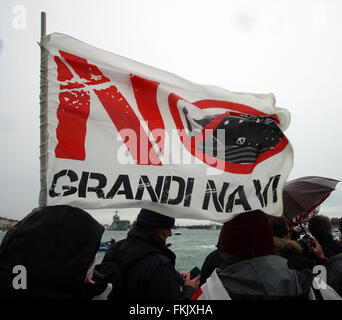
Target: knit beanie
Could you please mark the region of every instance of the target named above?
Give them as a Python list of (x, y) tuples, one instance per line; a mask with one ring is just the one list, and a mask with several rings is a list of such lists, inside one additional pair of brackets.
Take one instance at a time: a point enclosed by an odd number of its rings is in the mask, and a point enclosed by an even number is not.
[(142, 222), (149, 225), (152, 225), (159, 228), (163, 228), (170, 229), (174, 227), (175, 222), (175, 218), (169, 217), (153, 211), (146, 209), (141, 209), (140, 213), (138, 214), (137, 219), (138, 222)]
[(260, 210), (256, 210), (240, 214), (224, 224), (221, 230), (220, 239), (221, 248), (228, 254), (230, 254), (251, 257), (255, 257), (267, 255), (271, 255), (275, 253), (275, 249), (272, 230), (268, 216)]

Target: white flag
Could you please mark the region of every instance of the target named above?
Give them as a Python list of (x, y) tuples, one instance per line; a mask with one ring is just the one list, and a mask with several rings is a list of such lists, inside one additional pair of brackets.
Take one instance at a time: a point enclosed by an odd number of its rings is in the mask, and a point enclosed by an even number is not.
[(47, 162), (46, 170), (47, 205), (67, 204), (86, 209), (137, 207), (150, 209), (177, 218), (202, 219), (223, 222), (242, 212), (258, 209), (272, 215), (280, 215), (282, 211), (282, 190), (293, 164), (293, 149), (283, 132), (289, 126), (290, 115), (287, 110), (276, 107), (273, 94), (258, 94), (230, 92), (219, 87), (199, 85), (172, 74), (99, 49), (63, 34), (54, 33), (44, 37), (41, 44), (44, 49), (47, 61)]

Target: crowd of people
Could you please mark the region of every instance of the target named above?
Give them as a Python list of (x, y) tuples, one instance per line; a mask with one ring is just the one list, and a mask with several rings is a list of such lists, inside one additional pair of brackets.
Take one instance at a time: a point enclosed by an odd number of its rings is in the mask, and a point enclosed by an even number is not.
[[(312, 300), (342, 300), (342, 243), (333, 239), (330, 218), (318, 215), (312, 217), (308, 222), (309, 235), (297, 240), (284, 217), (272, 217), (259, 210), (242, 213), (223, 224), (215, 250), (208, 255), (203, 263), (200, 275), (194, 276), (189, 273), (181, 273), (176, 270), (176, 255), (167, 244), (166, 239), (172, 235), (175, 219), (157, 212), (142, 208), (126, 239), (114, 242), (108, 249), (101, 263), (97, 264), (95, 259), (104, 229), (99, 223), (84, 210), (66, 205), (59, 205), (35, 209), (8, 232), (0, 245), (0, 299), (99, 300)], [(24, 269), (16, 268), (23, 265)]]

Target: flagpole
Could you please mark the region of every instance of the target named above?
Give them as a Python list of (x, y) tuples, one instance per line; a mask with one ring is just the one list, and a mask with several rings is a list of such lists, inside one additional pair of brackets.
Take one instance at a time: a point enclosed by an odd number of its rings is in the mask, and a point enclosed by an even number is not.
[(41, 38), (46, 35), (46, 14), (45, 12), (41, 12)]
[(47, 66), (48, 60), (46, 49), (42, 45), (44, 36), (46, 35), (46, 13), (41, 11), (41, 27), (40, 50), (40, 57), (41, 61), (40, 68), (40, 185), (41, 187), (39, 197), (39, 207), (47, 206), (47, 183), (46, 179), (47, 161), (47, 149), (48, 145), (47, 136), (47, 92), (48, 88), (47, 83)]

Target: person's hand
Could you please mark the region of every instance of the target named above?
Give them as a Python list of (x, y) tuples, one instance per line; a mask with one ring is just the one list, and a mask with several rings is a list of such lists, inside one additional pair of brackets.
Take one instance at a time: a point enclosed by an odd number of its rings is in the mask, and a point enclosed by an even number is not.
[(200, 285), (200, 280), (199, 282), (200, 276), (200, 275), (192, 279), (190, 279), (190, 275), (191, 275), (189, 271), (186, 275), (185, 281), (184, 282), (184, 286), (189, 285), (187, 286), (192, 286), (196, 290), (198, 289)]
[(312, 251), (315, 257), (315, 258), (320, 259), (326, 259), (325, 255), (324, 254), (323, 250), (320, 244), (317, 240), (318, 239), (316, 239), (312, 237), (310, 237), (313, 241), (315, 244), (316, 245), (312, 246)]

